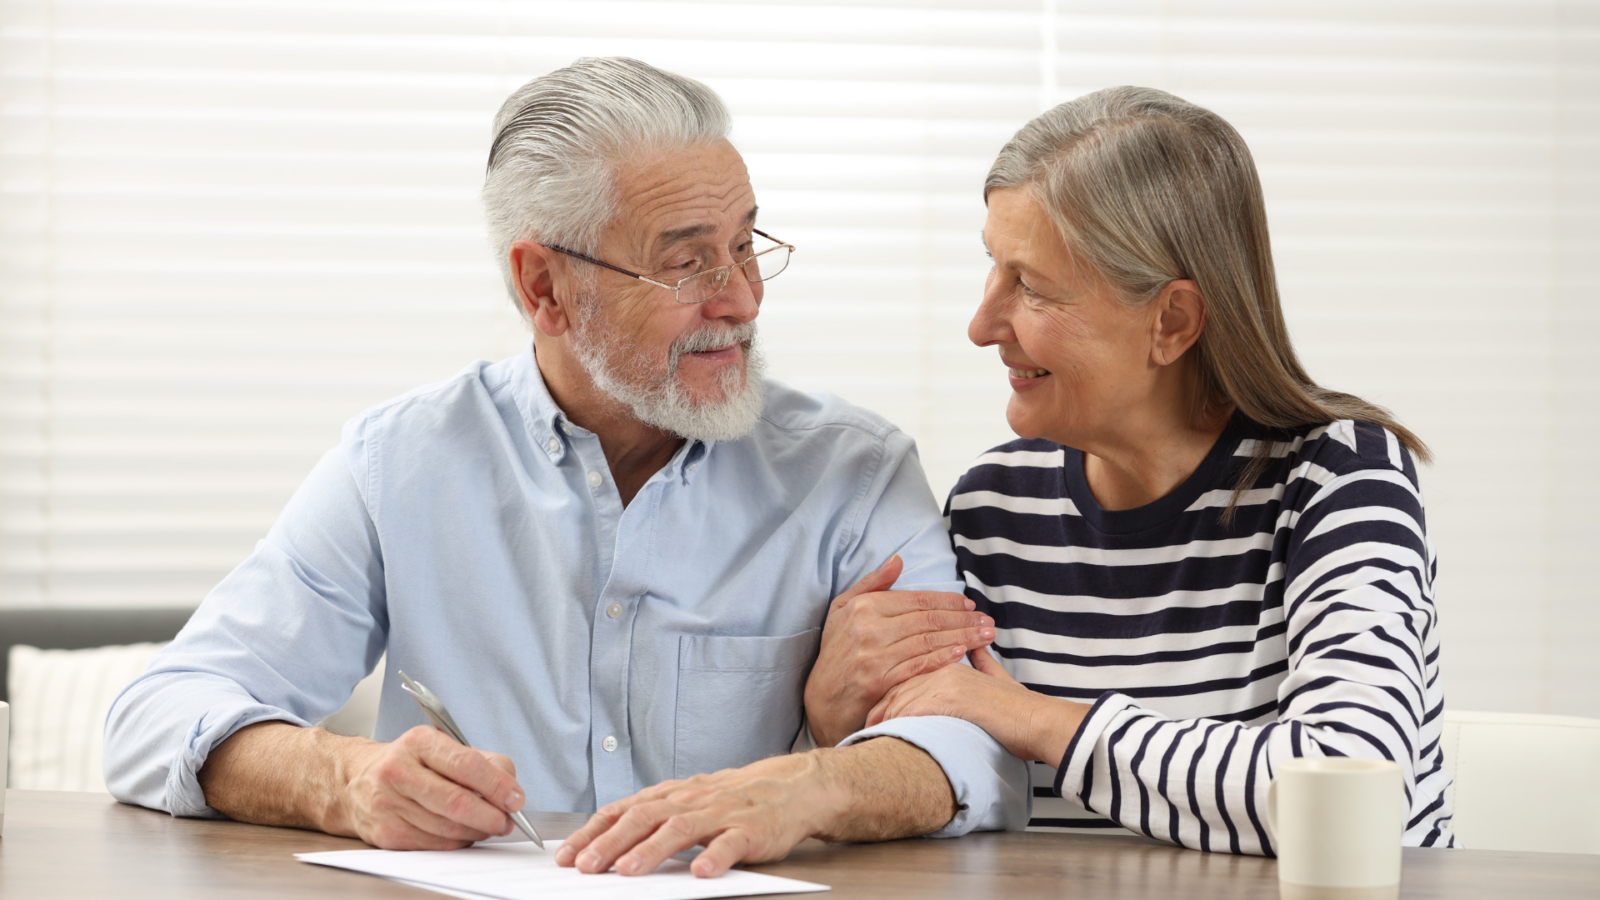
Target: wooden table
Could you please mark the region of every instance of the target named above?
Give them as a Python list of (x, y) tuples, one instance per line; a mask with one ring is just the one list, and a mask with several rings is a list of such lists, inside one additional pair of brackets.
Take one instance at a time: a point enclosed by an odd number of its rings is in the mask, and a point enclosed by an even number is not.
[[(4, 836), (0, 838), (0, 899), (116, 897), (120, 900), (206, 898), (411, 898), (444, 896), (360, 874), (299, 863), (294, 852), (363, 848), (361, 842), (309, 832), (205, 820), (181, 819), (117, 803), (105, 794), (12, 790), (7, 793)], [(954, 900), (1048, 898), (1278, 898), (1274, 861), (1182, 850), (1131, 836), (1083, 836), (1039, 833), (987, 833), (954, 840), (912, 840), (873, 845), (802, 844), (786, 861), (753, 869), (833, 886), (828, 898), (950, 898)], [(1402, 898), (1600, 898), (1600, 856), (1486, 851), (1405, 850)], [(544, 837), (565, 837), (585, 819), (575, 814), (529, 814)]]

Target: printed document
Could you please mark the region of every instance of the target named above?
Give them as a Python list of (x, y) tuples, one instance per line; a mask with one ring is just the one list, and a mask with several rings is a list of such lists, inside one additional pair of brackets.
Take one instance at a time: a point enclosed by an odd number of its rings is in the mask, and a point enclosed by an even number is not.
[(597, 875), (580, 874), (576, 869), (556, 866), (553, 852), (562, 842), (547, 840), (545, 852), (528, 842), (482, 844), (456, 851), (406, 851), (362, 850), (319, 852), (295, 854), (301, 861), (376, 875), (459, 897), (506, 900), (680, 900), (826, 891), (829, 886), (734, 869), (715, 879), (695, 878), (686, 862), (670, 858), (651, 875), (624, 877), (613, 872)]

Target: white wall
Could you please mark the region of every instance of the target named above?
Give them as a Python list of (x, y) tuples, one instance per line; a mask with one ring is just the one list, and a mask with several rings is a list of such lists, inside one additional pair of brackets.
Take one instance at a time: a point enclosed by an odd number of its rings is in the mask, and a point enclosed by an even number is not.
[(1451, 706), (1600, 715), (1600, 594), (1586, 566), (1596, 540), (1599, 305), (1590, 296), (1600, 230), (1600, 5), (1593, 2), (997, 2), (859, 3), (189, 2), (0, 0), (0, 605), (192, 604), (247, 552), (344, 420), (365, 406), (526, 342), (487, 256), (476, 197), (494, 109), (512, 88), (579, 55), (630, 54), (708, 81), (730, 101), (769, 229), (800, 246), (793, 270), (771, 286), (761, 322), (776, 376), (881, 410), (917, 437), (935, 490), (942, 495), (972, 456), (1009, 436), (1002, 414), (1008, 389), (994, 353), (970, 347), (963, 333), (983, 279), (981, 178), (1000, 143), (1044, 105), (1115, 83), (1153, 84), (1218, 110), (1244, 132), (1263, 175), (1290, 327), (1314, 377), (1392, 407), (1439, 455), (1424, 477), (1439, 565), (1447, 691)]

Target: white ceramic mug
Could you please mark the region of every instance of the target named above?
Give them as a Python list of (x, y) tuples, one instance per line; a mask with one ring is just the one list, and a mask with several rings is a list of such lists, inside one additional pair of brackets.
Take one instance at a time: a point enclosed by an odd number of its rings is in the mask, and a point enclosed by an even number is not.
[(1398, 896), (1401, 867), (1401, 846), (1405, 813), (1401, 767), (1390, 761), (1332, 758), (1295, 758), (1279, 764), (1268, 793), (1267, 816), (1277, 847), (1280, 893), (1283, 900), (1392, 900)]

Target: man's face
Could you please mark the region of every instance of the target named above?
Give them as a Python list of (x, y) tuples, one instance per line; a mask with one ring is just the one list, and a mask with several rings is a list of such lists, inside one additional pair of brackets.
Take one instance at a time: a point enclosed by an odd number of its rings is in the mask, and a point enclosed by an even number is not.
[[(597, 267), (588, 270), (578, 300), (572, 343), (580, 362), (599, 388), (630, 407), (641, 421), (695, 439), (731, 439), (749, 432), (762, 406), (761, 363), (752, 346), (763, 285), (751, 283), (736, 269), (721, 292), (702, 304), (679, 304), (672, 291)], [(746, 253), (755, 217), (755, 200), (741, 156), (725, 141), (667, 154), (622, 167), (616, 185), (623, 200), (621, 213), (602, 236), (599, 258), (669, 285), (707, 269), (729, 265)]]

